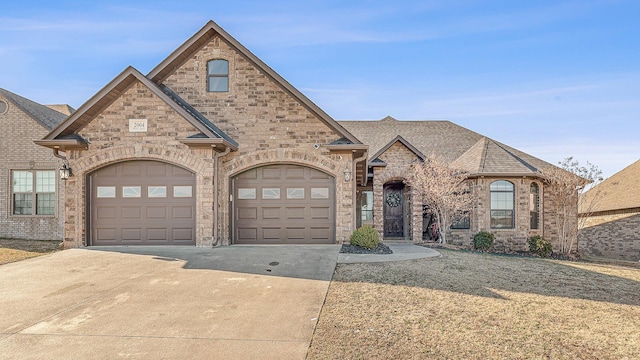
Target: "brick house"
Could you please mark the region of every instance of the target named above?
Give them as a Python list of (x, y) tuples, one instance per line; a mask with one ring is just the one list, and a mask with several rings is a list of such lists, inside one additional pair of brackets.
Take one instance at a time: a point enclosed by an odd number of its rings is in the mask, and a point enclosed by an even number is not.
[(579, 250), (581, 254), (591, 256), (633, 261), (640, 261), (640, 187), (637, 180), (640, 176), (640, 159), (583, 194), (585, 198), (581, 203), (585, 205), (579, 209), (579, 217), (583, 219), (584, 225), (579, 234)]
[(0, 151), (2, 158), (0, 165), (0, 238), (22, 238), (52, 240), (59, 240), (63, 238), (62, 227), (64, 216), (64, 208), (59, 200), (64, 196), (64, 185), (58, 176), (58, 170), (62, 165), (62, 160), (54, 156), (51, 151), (34, 144), (32, 140), (42, 138), (67, 117), (72, 109), (65, 105), (42, 105), (6, 90), (0, 88), (0, 126), (3, 130), (0, 134)]
[[(447, 121), (398, 121), (389, 117), (378, 121), (336, 121), (216, 24), (211, 21), (146, 75), (129, 66), (37, 144), (63, 152), (74, 174), (66, 183), (64, 235), (66, 247), (123, 244), (184, 244), (200, 246), (239, 244), (344, 243), (357, 226), (370, 222), (387, 240), (422, 241), (425, 222), (421, 205), (406, 177), (408, 166), (434, 151), (469, 171), (478, 197), (468, 222), (450, 230), (453, 241), (466, 245), (479, 229), (495, 231), (500, 247), (522, 250), (529, 235), (540, 234), (553, 238), (552, 218), (547, 216), (547, 191), (537, 170), (548, 163)], [(398, 201), (390, 206), (385, 199), (390, 196)]]

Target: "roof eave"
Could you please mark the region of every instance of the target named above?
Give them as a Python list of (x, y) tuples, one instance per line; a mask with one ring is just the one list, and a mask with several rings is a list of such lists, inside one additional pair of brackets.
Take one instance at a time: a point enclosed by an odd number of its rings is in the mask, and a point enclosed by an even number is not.
[(34, 143), (41, 146), (62, 151), (71, 150), (83, 150), (88, 148), (88, 143), (80, 139), (56, 139), (52, 140), (34, 140)]
[(237, 151), (238, 147), (225, 139), (219, 138), (182, 138), (177, 140), (190, 147), (195, 147), (193, 148), (201, 147), (209, 147), (213, 148), (216, 152), (224, 152), (227, 148), (231, 151)]

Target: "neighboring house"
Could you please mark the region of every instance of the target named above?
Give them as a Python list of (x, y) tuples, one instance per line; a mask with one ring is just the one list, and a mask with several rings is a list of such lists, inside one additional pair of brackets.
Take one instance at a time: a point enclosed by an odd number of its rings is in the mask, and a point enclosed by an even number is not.
[(581, 254), (592, 256), (623, 260), (640, 261), (640, 185), (638, 181), (640, 177), (640, 159), (634, 163), (599, 184), (585, 193), (579, 209), (579, 215), (584, 225), (579, 234), (579, 250)]
[(0, 238), (20, 238), (58, 240), (63, 239), (62, 226), (64, 219), (64, 207), (61, 200), (64, 195), (64, 185), (58, 175), (58, 169), (63, 165), (62, 160), (55, 157), (51, 151), (34, 144), (33, 140), (42, 138), (65, 119), (72, 109), (65, 105), (45, 106), (0, 88), (0, 126), (3, 130), (0, 136), (0, 151), (2, 161), (0, 163)]
[(129, 66), (37, 144), (64, 152), (74, 174), (66, 183), (65, 243), (67, 247), (122, 244), (180, 244), (191, 245), (344, 243), (358, 225), (371, 222), (386, 240), (423, 241), (423, 208), (408, 180), (408, 166), (435, 152), (469, 171), (477, 194), (476, 204), (468, 220), (457, 223), (450, 238), (456, 243), (469, 244), (475, 231), (488, 230), (497, 234), (497, 244), (506, 249), (524, 249), (528, 235), (539, 234), (553, 238), (556, 232), (547, 211), (552, 208), (538, 170), (550, 164), (447, 121), (399, 121), (389, 118), (378, 121), (336, 121), (216, 24), (211, 21), (146, 75)]

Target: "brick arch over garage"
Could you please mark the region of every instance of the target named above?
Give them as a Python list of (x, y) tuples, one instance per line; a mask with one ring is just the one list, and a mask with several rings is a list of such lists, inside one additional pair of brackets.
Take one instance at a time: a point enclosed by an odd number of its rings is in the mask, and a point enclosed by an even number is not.
[(88, 225), (88, 200), (87, 196), (88, 186), (88, 175), (100, 169), (122, 162), (141, 160), (150, 160), (170, 164), (187, 170), (195, 174), (196, 180), (195, 196), (197, 196), (196, 213), (196, 246), (211, 246), (213, 231), (211, 221), (213, 214), (213, 160), (207, 162), (207, 158), (211, 158), (210, 149), (208, 155), (198, 156), (189, 150), (148, 144), (134, 144), (136, 145), (114, 147), (84, 155), (82, 151), (76, 151), (69, 154), (69, 161), (73, 176), (65, 183), (65, 247), (82, 247), (87, 245)]
[(218, 230), (223, 244), (227, 245), (231, 243), (232, 225), (231, 217), (233, 212), (232, 204), (229, 200), (232, 179), (240, 174), (255, 168), (269, 165), (284, 164), (297, 165), (317, 170), (330, 176), (335, 179), (335, 194), (336, 202), (335, 209), (336, 243), (346, 240), (352, 230), (351, 219), (353, 215), (353, 199), (351, 183), (342, 181), (342, 174), (345, 168), (350, 165), (352, 160), (336, 156), (321, 154), (317, 150), (311, 151), (296, 149), (273, 149), (241, 155), (222, 163), (220, 167), (220, 184), (219, 189), (220, 193), (218, 207), (219, 205), (220, 222)]

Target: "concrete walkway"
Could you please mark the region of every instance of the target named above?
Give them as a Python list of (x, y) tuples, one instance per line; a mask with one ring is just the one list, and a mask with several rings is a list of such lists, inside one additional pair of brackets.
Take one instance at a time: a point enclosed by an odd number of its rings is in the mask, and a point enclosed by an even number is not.
[(381, 255), (357, 254), (348, 254), (340, 253), (338, 257), (338, 263), (369, 263), (382, 262), (397, 261), (417, 259), (436, 257), (440, 256), (440, 253), (433, 249), (407, 243), (400, 243), (396, 244), (388, 244), (389, 248), (392, 250), (393, 254)]

